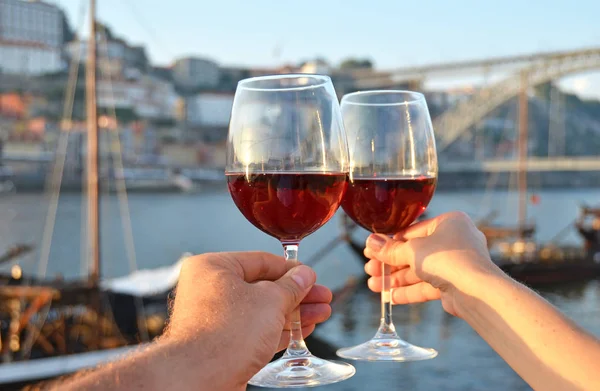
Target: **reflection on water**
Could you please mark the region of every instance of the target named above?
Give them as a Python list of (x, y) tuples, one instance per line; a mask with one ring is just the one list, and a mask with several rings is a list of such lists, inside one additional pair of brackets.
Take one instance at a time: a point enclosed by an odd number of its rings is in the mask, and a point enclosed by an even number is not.
[[(360, 289), (342, 303), (334, 308), (339, 313), (343, 331), (348, 334), (356, 332), (362, 334), (360, 327), (365, 326), (371, 328), (373, 335), (379, 325), (380, 319), (380, 313), (376, 313), (367, 319), (365, 324), (359, 324), (359, 322), (365, 322), (363, 318), (366, 312), (370, 313), (372, 308), (380, 309), (380, 295), (369, 291), (365, 288), (358, 288)], [(423, 315), (424, 307), (419, 305), (407, 305), (409, 306), (397, 307), (394, 317), (404, 324), (413, 325), (421, 322)]]
[[(438, 302), (394, 307), (395, 324), (401, 337), (415, 344), (436, 348), (440, 355), (433, 360), (411, 363), (355, 363), (358, 372), (351, 380), (325, 388), (332, 391), (447, 390), (523, 390), (530, 389), (479, 336), (463, 321), (446, 314)], [(139, 267), (155, 267), (175, 262), (183, 252), (258, 250), (282, 253), (281, 245), (249, 224), (237, 210), (226, 192), (196, 195), (158, 194), (133, 194), (129, 197), (136, 253)], [(331, 319), (317, 329), (317, 334), (339, 347), (362, 343), (374, 334), (379, 322), (380, 310), (380, 296), (361, 288), (335, 309)], [(0, 250), (18, 242), (32, 243), (39, 247), (47, 203), (41, 195), (22, 194), (0, 197)], [(61, 197), (48, 271), (51, 276), (58, 273), (71, 278), (81, 274), (80, 259), (81, 205), (79, 196), (70, 194)], [(548, 239), (577, 216), (577, 202), (595, 205), (600, 198), (600, 190), (552, 191), (539, 193), (541, 203), (530, 211), (539, 225), (538, 238)], [(538, 290), (542, 295), (592, 333), (600, 336), (600, 283), (593, 281), (585, 284), (575, 284)], [(103, 273), (105, 277), (124, 275), (128, 271), (117, 199), (113, 196), (102, 199)], [(334, 289), (341, 287), (349, 277), (363, 275), (363, 264), (351, 250), (340, 243), (315, 266), (321, 282)], [(436, 193), (429, 209), (431, 215), (457, 209), (476, 214), (478, 207), (484, 192), (463, 193)], [(300, 259), (307, 259), (329, 244), (339, 233), (339, 219), (335, 218), (320, 230), (303, 241), (300, 250)], [(514, 222), (512, 195), (493, 193), (489, 203), (498, 209), (506, 222)], [(25, 272), (35, 270), (38, 253), (23, 258)], [(573, 244), (578, 239), (573, 233), (562, 239)], [(356, 234), (365, 236), (365, 231)]]

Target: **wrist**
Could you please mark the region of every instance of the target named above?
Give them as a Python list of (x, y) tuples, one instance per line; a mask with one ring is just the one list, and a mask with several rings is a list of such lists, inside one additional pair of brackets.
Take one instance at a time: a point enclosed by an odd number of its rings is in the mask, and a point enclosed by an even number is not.
[(461, 282), (455, 285), (453, 297), (457, 315), (461, 318), (468, 321), (468, 319), (473, 313), (478, 311), (480, 306), (488, 304), (492, 298), (500, 292), (500, 288), (513, 286), (517, 283), (500, 269), (500, 268), (490, 262), (490, 266), (483, 268), (464, 274), (460, 280)]

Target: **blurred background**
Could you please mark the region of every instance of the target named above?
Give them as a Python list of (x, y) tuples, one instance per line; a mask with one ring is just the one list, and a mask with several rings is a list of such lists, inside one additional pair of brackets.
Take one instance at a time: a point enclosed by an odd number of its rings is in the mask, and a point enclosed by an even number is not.
[[(34, 1), (0, 0), (0, 254), (0, 272), (14, 282), (26, 276), (63, 281), (84, 279), (93, 273), (86, 236), (87, 185), (85, 172), (88, 155), (86, 112), (86, 78), (90, 69), (90, 31), (95, 31), (95, 59), (100, 191), (99, 209), (100, 281), (126, 277), (137, 269), (169, 268), (185, 253), (232, 250), (282, 251), (279, 244), (246, 221), (230, 199), (223, 175), (228, 124), (237, 81), (247, 77), (288, 73), (315, 73), (331, 75), (338, 96), (365, 89), (409, 89), (425, 93), (434, 125), (439, 157), (439, 186), (426, 216), (458, 209), (471, 214), (488, 237), (492, 254), (506, 272), (534, 287), (593, 334), (600, 335), (600, 286), (597, 280), (600, 248), (600, 30), (597, 21), (600, 3), (593, 1), (412, 1), (270, 1), (98, 0), (95, 28), (91, 27), (89, 0)], [(527, 385), (461, 320), (445, 315), (439, 303), (395, 307), (396, 324), (402, 337), (416, 344), (433, 347), (441, 353), (435, 360), (405, 364), (357, 364), (358, 375), (330, 390), (446, 389), (451, 390), (527, 390)], [(340, 293), (331, 319), (316, 331), (318, 338), (335, 346), (347, 346), (368, 339), (378, 324), (379, 296), (362, 288), (362, 256), (352, 248), (362, 245), (367, 232), (348, 224), (341, 211), (328, 224), (303, 242), (300, 257), (315, 265), (320, 281)], [(11, 329), (9, 316), (1, 322), (5, 334)], [(6, 364), (11, 348), (0, 348)]]

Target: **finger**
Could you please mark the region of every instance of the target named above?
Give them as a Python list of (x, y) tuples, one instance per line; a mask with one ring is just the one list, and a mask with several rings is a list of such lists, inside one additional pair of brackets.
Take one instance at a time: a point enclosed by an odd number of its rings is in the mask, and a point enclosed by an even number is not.
[(315, 303), (330, 303), (332, 299), (332, 293), (330, 289), (322, 285), (315, 284), (312, 288), (304, 298), (302, 301), (302, 304)]
[[(390, 276), (390, 284), (392, 288), (404, 287), (410, 285), (416, 284), (422, 282), (422, 281), (411, 269), (407, 268), (401, 270), (394, 273)], [(382, 288), (383, 277), (378, 276), (369, 278), (368, 283), (369, 288), (374, 292), (381, 292)]]
[[(290, 334), (289, 330), (283, 330), (281, 335), (280, 340), (277, 351), (280, 351), (288, 347), (288, 346), (290, 339)], [(303, 337), (306, 337), (310, 335), (314, 330), (315, 329), (315, 325), (314, 324), (302, 328), (302, 333)]]
[(443, 217), (443, 215), (434, 218), (421, 221), (414, 224), (410, 226), (404, 230), (395, 234), (393, 238), (396, 240), (406, 241), (420, 237), (428, 236), (433, 232), (440, 221), (440, 217)]
[(265, 252), (241, 252), (239, 253), (230, 253), (230, 257), (238, 262), (243, 274), (242, 276), (246, 282), (253, 282), (259, 280), (275, 280), (281, 277), (287, 271), (285, 259), (280, 256)]
[[(373, 276), (381, 276), (382, 274), (382, 265), (381, 261), (377, 260), (371, 260), (365, 264), (365, 271), (368, 275)], [(391, 273), (393, 273), (399, 270), (401, 270), (404, 268), (400, 267), (392, 266), (391, 269)]]
[(392, 289), (391, 294), (393, 304), (406, 304), (417, 303), (440, 299), (441, 295), (440, 291), (429, 284), (424, 282), (421, 282), (416, 284)]
[(210, 253), (201, 255), (201, 256), (192, 258), (193, 262), (198, 258), (214, 267), (225, 268), (235, 273), (247, 282), (254, 282), (258, 280), (268, 280), (273, 281), (278, 279), (286, 273), (287, 270), (285, 258), (266, 252), (225, 252), (223, 253)]
[(410, 243), (394, 240), (384, 235), (377, 234), (373, 234), (368, 237), (364, 253), (368, 258), (378, 260), (399, 268), (403, 268), (413, 264), (414, 255), (410, 249), (409, 244)]
[(309, 267), (302, 264), (291, 269), (282, 277), (274, 283), (279, 287), (280, 297), (283, 302), (283, 309), (284, 313), (290, 313), (297, 307), (314, 285), (316, 280), (316, 273)]
[(394, 240), (406, 241), (417, 238), (428, 236), (430, 236), (442, 222), (449, 220), (456, 220), (454, 219), (472, 221), (470, 217), (461, 211), (453, 211), (436, 216), (436, 217), (419, 222), (410, 226), (406, 229), (394, 235)]
[(365, 265), (364, 269), (367, 274), (371, 276), (377, 276), (382, 274), (381, 262), (377, 260), (369, 260)]
[[(301, 304), (300, 307), (301, 319), (301, 323), (302, 327), (304, 327), (312, 324), (316, 324), (324, 322), (330, 318), (332, 310), (329, 304)], [(291, 326), (288, 318), (286, 321), (284, 328), (285, 330), (289, 330)]]

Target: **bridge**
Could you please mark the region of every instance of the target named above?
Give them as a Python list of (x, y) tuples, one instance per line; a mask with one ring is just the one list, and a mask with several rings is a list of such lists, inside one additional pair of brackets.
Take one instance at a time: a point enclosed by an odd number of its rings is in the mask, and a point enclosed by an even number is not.
[(600, 68), (600, 49), (561, 53), (556, 53), (552, 55), (541, 55), (537, 61), (533, 61), (524, 68), (517, 71), (505, 79), (491, 86), (478, 90), (471, 98), (460, 103), (454, 108), (435, 119), (434, 124), (439, 152), (443, 151), (462, 135), (501, 105), (519, 94), (525, 81), (526, 86), (533, 87), (567, 75)]
[(431, 77), (442, 75), (476, 74), (478, 72), (488, 73), (495, 72), (508, 72), (508, 77), (495, 84), (480, 89), (469, 99), (464, 101), (434, 121), (434, 127), (439, 151), (443, 151), (454, 141), (493, 110), (519, 93), (524, 74), (530, 88), (564, 76), (600, 68), (600, 48), (590, 48), (578, 50), (559, 52), (544, 52), (535, 54), (466, 61), (395, 69), (375, 73), (365, 70), (355, 71), (353, 75), (362, 87), (371, 89), (386, 87), (391, 83), (397, 83), (415, 80), (424, 80)]

